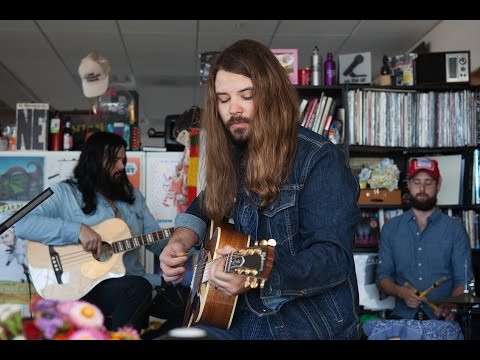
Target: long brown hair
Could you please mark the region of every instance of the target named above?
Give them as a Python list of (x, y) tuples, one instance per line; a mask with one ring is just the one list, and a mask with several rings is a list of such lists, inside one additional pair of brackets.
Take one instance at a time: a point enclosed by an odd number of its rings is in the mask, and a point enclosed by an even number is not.
[(245, 76), (251, 79), (253, 86), (253, 101), (254, 107), (247, 147), (244, 159), (245, 175), (245, 189), (249, 195), (258, 194), (261, 200), (259, 206), (264, 206), (275, 201), (279, 193), (279, 185), (290, 175), (297, 146), (298, 116), (298, 95), (290, 83), (286, 72), (269, 48), (256, 41), (247, 39), (238, 41), (219, 54), (212, 68), (205, 94), (205, 103), (202, 124), (206, 134), (205, 161), (206, 187), (204, 195), (203, 210), (210, 219), (218, 221), (230, 215), (234, 207), (238, 184), (238, 164), (234, 157), (234, 145), (228, 136), (217, 108), (217, 100), (215, 88), (216, 74), (221, 70)]

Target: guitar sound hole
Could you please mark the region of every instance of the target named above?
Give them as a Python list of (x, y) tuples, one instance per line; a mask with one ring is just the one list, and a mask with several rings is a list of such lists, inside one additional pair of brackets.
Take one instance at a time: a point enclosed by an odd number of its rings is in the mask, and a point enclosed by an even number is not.
[(106, 242), (102, 242), (100, 256), (98, 256), (95, 254), (93, 255), (96, 260), (102, 262), (108, 261), (112, 256), (113, 254), (112, 245)]

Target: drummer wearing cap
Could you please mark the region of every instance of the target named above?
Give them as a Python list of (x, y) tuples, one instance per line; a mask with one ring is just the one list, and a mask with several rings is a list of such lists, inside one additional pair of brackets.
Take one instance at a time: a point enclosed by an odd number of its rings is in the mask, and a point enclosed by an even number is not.
[[(437, 160), (425, 158), (412, 159), (409, 166), (408, 183), (411, 209), (387, 222), (382, 229), (379, 251), (379, 264), (377, 268), (377, 284), (383, 292), (396, 298), (395, 307), (389, 317), (395, 319), (418, 319), (422, 320), (444, 318), (452, 321), (454, 317), (445, 306), (429, 306), (424, 297), (430, 299), (461, 295), (465, 286), (473, 277), (471, 253), (469, 238), (464, 226), (458, 221), (445, 214), (436, 206), (442, 180)], [(446, 280), (432, 287), (437, 282), (445, 276)], [(427, 294), (420, 292), (430, 288)]]

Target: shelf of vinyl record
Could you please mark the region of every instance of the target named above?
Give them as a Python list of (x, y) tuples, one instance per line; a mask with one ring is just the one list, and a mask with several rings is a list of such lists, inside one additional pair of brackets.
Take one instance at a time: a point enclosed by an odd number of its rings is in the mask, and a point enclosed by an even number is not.
[(411, 89), (403, 91), (397, 90), (363, 88), (347, 91), (347, 110), (349, 122), (348, 142), (352, 145), (415, 147), (446, 147), (473, 146), (477, 144), (478, 117), (477, 111), (478, 92), (470, 89), (464, 89), (452, 91), (415, 91)]

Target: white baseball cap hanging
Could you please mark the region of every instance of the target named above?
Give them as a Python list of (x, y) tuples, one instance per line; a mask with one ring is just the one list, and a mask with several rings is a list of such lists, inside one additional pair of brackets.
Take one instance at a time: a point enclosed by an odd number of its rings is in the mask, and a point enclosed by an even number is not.
[(109, 82), (109, 76), (111, 68), (109, 61), (103, 56), (96, 52), (92, 52), (82, 59), (79, 66), (78, 71), (82, 81), (82, 86), (85, 97), (91, 98), (100, 96), (106, 92)]

